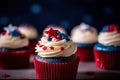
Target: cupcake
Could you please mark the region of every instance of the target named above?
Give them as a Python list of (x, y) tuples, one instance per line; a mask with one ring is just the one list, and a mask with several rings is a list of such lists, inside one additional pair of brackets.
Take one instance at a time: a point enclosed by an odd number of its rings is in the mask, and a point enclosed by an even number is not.
[(58, 30), (63, 33), (66, 34), (67, 34), (66, 30), (61, 26), (53, 24), (48, 25), (43, 31), (43, 35), (45, 31), (49, 30), (50, 27), (51, 29), (51, 27), (56, 30)]
[(116, 69), (120, 69), (120, 27), (116, 26), (118, 25), (111, 24), (113, 25), (107, 25), (103, 28), (98, 37), (98, 42), (94, 47), (94, 52), (96, 65), (98, 68), (107, 69), (111, 69), (115, 70)]
[(37, 54), (34, 58), (34, 65), (36, 73), (36, 78), (39, 79), (57, 79), (55, 80), (62, 79), (74, 79), (76, 78), (77, 70), (79, 62), (79, 59), (75, 54), (77, 47), (71, 40), (68, 35), (65, 34), (60, 32), (60, 31), (52, 29), (54, 28), (49, 28), (49, 30), (44, 33), (40, 41), (38, 41), (38, 42), (35, 49)]
[(76, 54), (78, 57), (79, 55), (80, 61), (86, 62), (90, 61), (94, 61), (93, 47), (94, 45), (97, 41), (97, 30), (93, 27), (87, 24), (83, 23), (81, 23), (81, 24), (74, 27), (71, 32), (71, 39), (74, 40), (72, 41), (76, 43), (78, 48)]
[(27, 24), (23, 24), (25, 25), (20, 25), (18, 28), (18, 29), (21, 33), (22, 34), (26, 36), (28, 38), (29, 42), (29, 47), (31, 51), (30, 50), (31, 54), (35, 54), (35, 50), (34, 47), (36, 46), (38, 39), (38, 32), (35, 27), (32, 27), (34, 26)]
[(4, 28), (5, 32), (2, 32), (0, 35), (0, 69), (12, 69), (27, 68), (29, 65), (29, 58), (30, 56), (28, 46), (29, 42), (27, 38), (23, 35), (20, 33), (19, 32), (17, 27), (13, 26), (10, 24), (9, 26)]

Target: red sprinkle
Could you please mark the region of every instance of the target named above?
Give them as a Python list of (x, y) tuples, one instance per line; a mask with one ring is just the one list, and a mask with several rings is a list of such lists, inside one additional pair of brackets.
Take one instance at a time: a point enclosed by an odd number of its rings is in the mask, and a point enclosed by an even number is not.
[(6, 33), (7, 32), (2, 32), (1, 35), (5, 35)]
[(54, 47), (50, 46), (52, 47), (48, 47), (52, 50), (54, 50)]
[(45, 46), (43, 45), (39, 45), (39, 47)]
[(61, 47), (60, 50), (63, 51), (64, 49), (64, 47)]
[(11, 76), (7, 74), (3, 74), (2, 77), (5, 78), (9, 77)]
[(61, 39), (60, 35), (57, 35), (57, 39)]
[(42, 49), (45, 50), (48, 48), (45, 46), (44, 45)]
[(23, 39), (26, 37), (22, 35), (21, 36), (20, 34), (20, 38)]

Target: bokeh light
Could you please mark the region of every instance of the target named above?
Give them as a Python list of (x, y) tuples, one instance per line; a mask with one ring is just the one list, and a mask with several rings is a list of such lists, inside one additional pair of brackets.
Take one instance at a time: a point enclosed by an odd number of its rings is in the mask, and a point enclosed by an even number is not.
[(37, 14), (39, 14), (42, 10), (42, 6), (38, 4), (33, 4), (31, 7), (31, 9), (32, 13)]

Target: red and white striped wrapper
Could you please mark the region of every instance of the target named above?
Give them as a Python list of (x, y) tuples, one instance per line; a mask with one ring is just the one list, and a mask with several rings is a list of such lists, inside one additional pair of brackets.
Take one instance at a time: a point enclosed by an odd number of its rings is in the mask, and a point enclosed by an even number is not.
[(94, 48), (94, 53), (96, 65), (98, 68), (104, 69), (115, 70), (119, 70), (120, 68), (120, 52), (107, 52), (99, 51), (95, 49)]
[(21, 50), (21, 51), (7, 52), (0, 52), (0, 69), (16, 69), (27, 68), (29, 65), (29, 59), (30, 55), (28, 50)]
[(93, 47), (78, 47), (77, 52), (76, 50), (76, 55), (79, 57), (81, 62), (87, 62), (94, 61), (94, 58)]
[(76, 79), (77, 71), (79, 62), (79, 58), (78, 57), (75, 61), (67, 62), (55, 63), (43, 62), (36, 60), (36, 57), (34, 57), (34, 66), (36, 73), (36, 78), (39, 79), (56, 79), (54, 80), (63, 79)]

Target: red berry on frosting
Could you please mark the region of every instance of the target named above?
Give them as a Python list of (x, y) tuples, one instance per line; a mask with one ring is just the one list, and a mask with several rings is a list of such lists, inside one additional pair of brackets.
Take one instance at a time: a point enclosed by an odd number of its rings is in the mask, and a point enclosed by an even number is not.
[(64, 47), (61, 47), (60, 50), (63, 51), (64, 49)]

